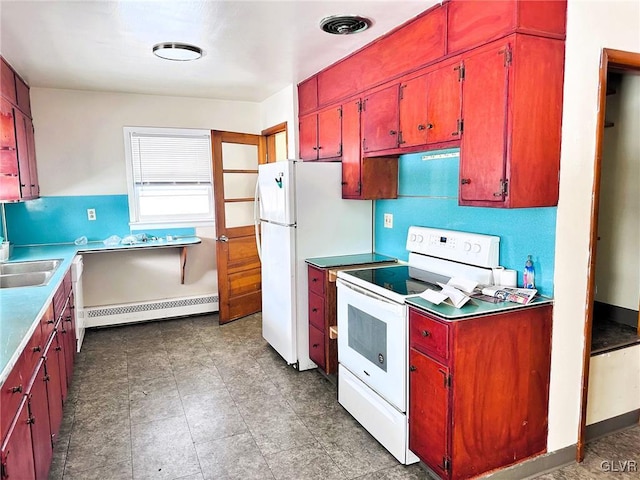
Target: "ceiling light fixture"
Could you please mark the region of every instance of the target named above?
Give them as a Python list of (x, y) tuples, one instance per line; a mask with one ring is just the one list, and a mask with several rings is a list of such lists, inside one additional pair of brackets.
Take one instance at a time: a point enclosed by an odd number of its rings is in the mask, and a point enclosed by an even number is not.
[(373, 22), (369, 19), (364, 17), (353, 15), (335, 15), (333, 16), (326, 17), (320, 21), (320, 28), (327, 33), (339, 35), (347, 35), (362, 32), (371, 26)]
[(173, 42), (163, 42), (165, 43), (160, 43), (153, 46), (153, 53), (157, 56), (164, 59), (175, 61), (187, 61), (196, 60), (202, 57), (204, 51), (199, 47), (185, 43)]

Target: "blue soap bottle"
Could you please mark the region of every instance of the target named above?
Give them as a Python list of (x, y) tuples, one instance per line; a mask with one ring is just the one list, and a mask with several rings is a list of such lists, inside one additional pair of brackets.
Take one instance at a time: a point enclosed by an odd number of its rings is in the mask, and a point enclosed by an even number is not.
[(523, 287), (529, 289), (535, 289), (535, 272), (533, 262), (529, 254), (525, 263), (523, 278)]

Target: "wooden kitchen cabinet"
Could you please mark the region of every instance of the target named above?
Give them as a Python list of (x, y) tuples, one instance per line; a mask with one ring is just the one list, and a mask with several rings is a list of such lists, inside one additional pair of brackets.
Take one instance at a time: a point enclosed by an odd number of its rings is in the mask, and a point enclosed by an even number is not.
[(317, 109), (318, 105), (318, 101), (317, 76), (314, 76), (298, 85), (298, 95), (299, 115), (303, 115)]
[(47, 396), (47, 384), (48, 378), (45, 372), (44, 361), (41, 359), (35, 372), (30, 382), (26, 395), (28, 401), (29, 417), (31, 429), (32, 444), (36, 478), (38, 480), (46, 480), (48, 477), (49, 470), (53, 454), (53, 450), (49, 414), (49, 408)]
[(463, 93), (463, 127), (460, 155), (460, 178), (459, 205), (506, 207), (510, 208), (552, 206), (557, 204), (559, 185), (558, 181), (560, 153), (564, 56), (564, 41), (516, 34), (462, 56), (462, 66), (464, 70)]
[(2, 442), (1, 460), (2, 470), (2, 479), (46, 479), (52, 458), (53, 444), (57, 437), (62, 419), (62, 407), (73, 372), (73, 363), (75, 359), (75, 313), (73, 309), (73, 296), (70, 272), (68, 272), (54, 294), (54, 299), (38, 322), (24, 349), (18, 356), (18, 360), (3, 383), (0, 392), (0, 430)]
[(385, 150), (393, 149), (398, 147), (399, 118), (399, 84), (395, 84), (380, 90), (372, 93), (365, 96), (362, 101), (362, 114), (361, 118), (362, 132), (362, 148), (363, 154)]
[(308, 265), (308, 285), (309, 293), (308, 309), (309, 327), (309, 356), (318, 366), (322, 370), (329, 374), (337, 373), (337, 339), (329, 339), (329, 327), (337, 325), (336, 314), (336, 301), (337, 295), (335, 282), (329, 282), (329, 270)]
[(399, 121), (399, 145), (403, 148), (455, 141), (460, 140), (459, 122), (461, 118), (461, 70), (459, 64), (453, 63), (402, 82), (400, 86)]
[(13, 71), (2, 58), (2, 99), (0, 103), (1, 126), (2, 130), (0, 134), (0, 201), (16, 201), (33, 199), (39, 197), (39, 188), (35, 149), (35, 139), (29, 97), (29, 87)]
[(7, 435), (4, 439), (0, 452), (0, 477), (3, 480), (32, 480), (36, 478), (33, 452), (31, 448), (32, 442), (30, 423), (30, 419), (27, 402), (27, 398), (23, 395), (20, 400), (16, 413)]
[(513, 464), (546, 451), (548, 394), (549, 390), (552, 306), (546, 305), (449, 322), (437, 318), (411, 306), (409, 316), (409, 447), (431, 470), (444, 479), (466, 479)]
[(561, 39), (565, 38), (567, 1), (563, 0), (524, 1), (520, 0), (486, 0), (480, 1), (458, 0), (451, 0), (448, 4), (447, 29), (447, 53), (453, 53), (472, 48), (515, 32)]
[(0, 80), (1, 92), (2, 98), (6, 99), (10, 103), (15, 105), (17, 102), (17, 95), (16, 88), (15, 75), (12, 69), (8, 63), (3, 59), (5, 58), (0, 57)]
[(52, 444), (57, 440), (63, 416), (62, 386), (61, 385), (62, 380), (59, 357), (62, 353), (59, 344), (58, 333), (54, 331), (47, 344), (43, 355), (44, 361), (45, 372), (47, 380), (47, 397), (49, 409), (49, 423), (50, 425)]
[(305, 161), (338, 159), (342, 154), (342, 131), (341, 126), (342, 114), (342, 110), (341, 106), (336, 106), (318, 113), (300, 118), (299, 126), (300, 138), (300, 157)]
[(362, 101), (358, 98), (343, 104), (342, 109), (343, 114), (342, 123), (343, 127), (342, 134), (343, 145), (342, 166), (342, 197), (349, 199), (363, 199), (368, 200), (397, 198), (398, 180), (398, 155), (375, 157), (363, 157), (361, 149), (361, 119)]

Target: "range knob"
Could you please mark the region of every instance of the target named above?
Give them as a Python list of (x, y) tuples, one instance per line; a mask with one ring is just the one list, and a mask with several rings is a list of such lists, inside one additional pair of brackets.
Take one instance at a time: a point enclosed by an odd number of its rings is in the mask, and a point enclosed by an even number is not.
[(416, 240), (416, 234), (413, 234), (413, 232), (410, 236), (410, 240), (411, 242), (415, 242)]
[(464, 245), (464, 250), (468, 252), (471, 251), (471, 244), (469, 242), (465, 242)]
[(481, 251), (481, 247), (480, 244), (473, 244), (472, 247), (472, 252), (475, 253), (479, 253)]
[(424, 239), (422, 235), (418, 235), (417, 238), (418, 243), (422, 243)]

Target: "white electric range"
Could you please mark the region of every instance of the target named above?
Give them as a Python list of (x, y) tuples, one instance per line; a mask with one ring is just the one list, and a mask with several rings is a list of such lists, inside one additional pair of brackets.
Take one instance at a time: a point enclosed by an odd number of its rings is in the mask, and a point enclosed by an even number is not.
[(416, 463), (419, 459), (408, 448), (408, 309), (405, 300), (418, 295), (428, 288), (439, 290), (438, 282), (445, 283), (452, 277), (463, 277), (483, 285), (493, 284), (493, 269), (499, 264), (499, 237), (454, 231), (411, 226), (407, 235), (408, 264), (338, 272), (337, 288), (338, 354), (339, 367), (338, 380), (338, 402), (387, 449), (402, 464)]

